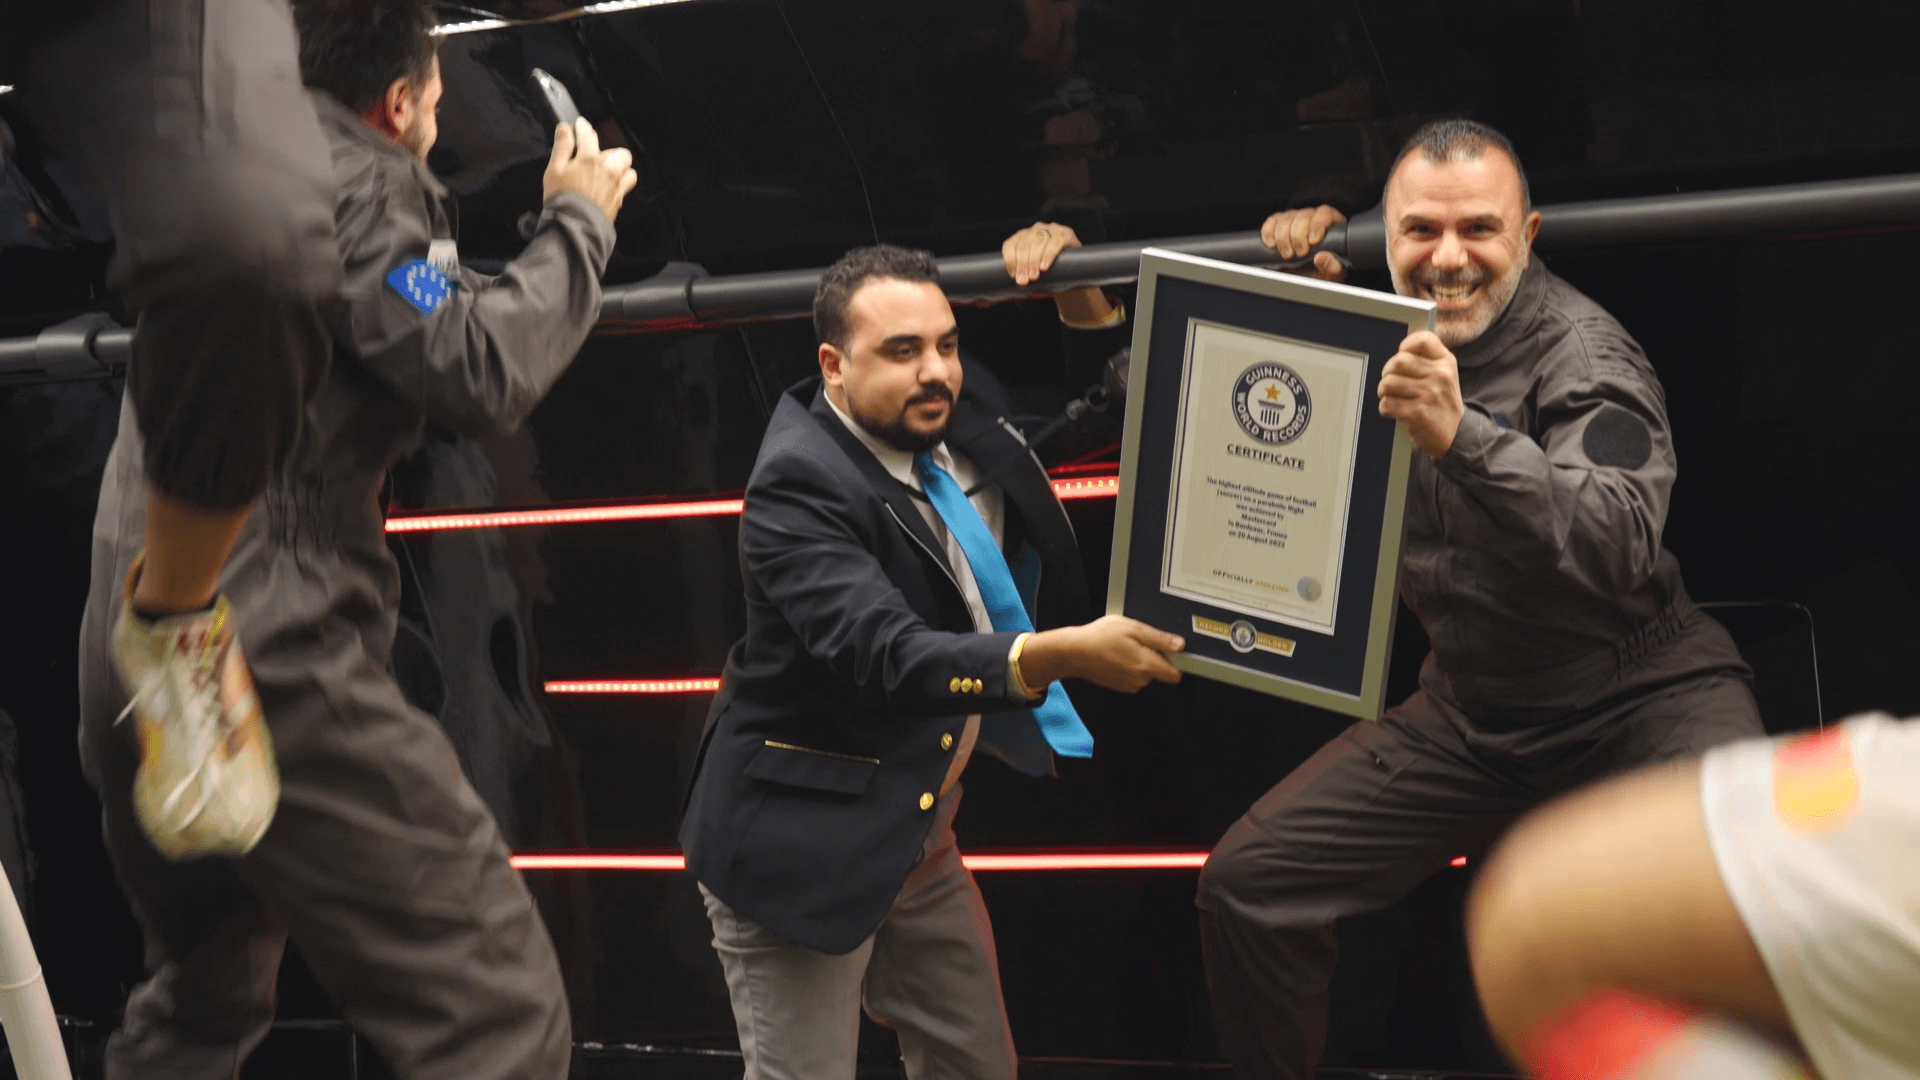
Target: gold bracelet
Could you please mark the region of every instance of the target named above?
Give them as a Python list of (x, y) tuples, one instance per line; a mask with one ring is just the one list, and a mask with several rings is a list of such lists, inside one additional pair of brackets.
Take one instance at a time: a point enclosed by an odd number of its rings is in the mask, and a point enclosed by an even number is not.
[(1030, 631), (1021, 633), (1016, 639), (1009, 657), (1009, 665), (1016, 684), (1027, 699), (1032, 700), (1044, 697), (1044, 692), (1036, 693), (1025, 680), (1020, 664), (1020, 660), (1026, 643), (1032, 635)]
[(1127, 315), (1124, 303), (1116, 302), (1109, 299), (1111, 306), (1109, 313), (1099, 321), (1090, 323), (1076, 323), (1068, 322), (1063, 318), (1062, 323), (1070, 328), (1080, 330), (1099, 330), (1118, 326), (1126, 322)]

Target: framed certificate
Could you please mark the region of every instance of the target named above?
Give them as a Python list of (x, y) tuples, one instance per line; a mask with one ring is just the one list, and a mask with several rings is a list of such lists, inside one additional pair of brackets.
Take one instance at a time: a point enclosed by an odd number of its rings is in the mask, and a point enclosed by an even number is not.
[(1172, 662), (1184, 671), (1364, 718), (1376, 718), (1382, 708), (1412, 443), (1398, 423), (1378, 415), (1376, 391), (1384, 366), (1410, 332), (1433, 327), (1433, 303), (1150, 248), (1141, 257), (1108, 609), (1184, 636), (1188, 650)]

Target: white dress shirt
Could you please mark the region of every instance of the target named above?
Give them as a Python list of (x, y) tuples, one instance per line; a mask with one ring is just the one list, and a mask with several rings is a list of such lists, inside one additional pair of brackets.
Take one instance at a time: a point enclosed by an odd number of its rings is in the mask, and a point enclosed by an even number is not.
[[(943, 440), (930, 451), (934, 463), (949, 473), (963, 491), (974, 491), (969, 500), (989, 529), (997, 546), (1004, 544), (1005, 503), (1002, 491), (994, 484), (980, 485), (980, 474), (969, 459), (952, 451)], [(992, 633), (994, 629), (965, 553), (930, 502), (923, 498), (913, 500), (940, 545), (974, 620), (977, 632)], [(890, 446), (872, 435), (838, 407), (828, 395), (827, 402), (841, 422), (869, 450), (891, 476), (915, 491), (925, 493), (914, 466), (915, 454)], [(941, 790), (943, 794), (952, 787), (964, 769), (977, 740), (981, 716), (969, 715)]]

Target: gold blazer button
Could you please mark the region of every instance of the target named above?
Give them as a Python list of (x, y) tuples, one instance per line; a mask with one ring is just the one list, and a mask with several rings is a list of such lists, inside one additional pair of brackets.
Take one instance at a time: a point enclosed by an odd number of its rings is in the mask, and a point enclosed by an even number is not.
[(935, 801), (935, 797), (930, 791), (922, 794), (919, 800), (919, 806), (922, 811), (929, 810), (933, 807)]

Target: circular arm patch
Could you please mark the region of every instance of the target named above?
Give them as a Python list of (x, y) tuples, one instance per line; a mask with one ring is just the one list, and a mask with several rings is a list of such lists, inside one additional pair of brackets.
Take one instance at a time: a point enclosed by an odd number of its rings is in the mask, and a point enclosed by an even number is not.
[(1619, 406), (1607, 405), (1593, 418), (1585, 429), (1582, 446), (1587, 457), (1596, 465), (1635, 470), (1645, 465), (1651, 456), (1653, 447), (1651, 432), (1644, 420)]

